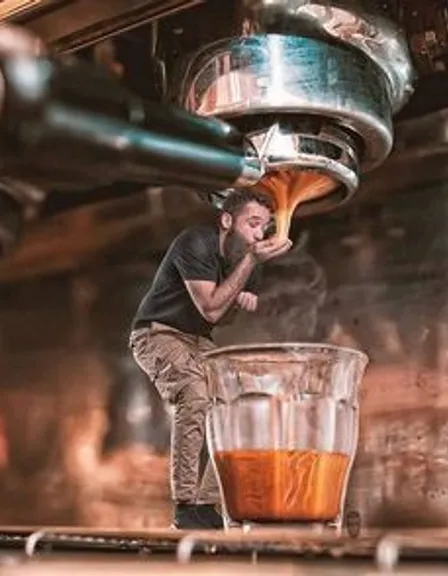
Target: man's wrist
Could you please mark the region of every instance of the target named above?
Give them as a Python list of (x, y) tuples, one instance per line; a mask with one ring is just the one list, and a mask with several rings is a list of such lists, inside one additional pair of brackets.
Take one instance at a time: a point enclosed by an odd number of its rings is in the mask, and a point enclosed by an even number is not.
[(251, 265), (254, 267), (259, 263), (258, 259), (256, 255), (256, 254), (252, 248), (253, 247), (249, 247), (248, 251), (246, 253), (245, 257), (250, 264)]

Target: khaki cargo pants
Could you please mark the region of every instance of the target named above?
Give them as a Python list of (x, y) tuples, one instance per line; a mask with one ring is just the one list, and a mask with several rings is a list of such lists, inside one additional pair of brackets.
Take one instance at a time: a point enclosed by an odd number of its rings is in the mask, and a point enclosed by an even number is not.
[(215, 344), (208, 339), (187, 334), (162, 324), (153, 323), (151, 327), (134, 330), (130, 337), (130, 346), (135, 360), (157, 388), (163, 400), (174, 407), (171, 437), (171, 491), (174, 500), (178, 502), (219, 504), (220, 500), (219, 488), (209, 456), (205, 440), (205, 422), (206, 412), (209, 405), (209, 396), (201, 357), (202, 353), (215, 348)]

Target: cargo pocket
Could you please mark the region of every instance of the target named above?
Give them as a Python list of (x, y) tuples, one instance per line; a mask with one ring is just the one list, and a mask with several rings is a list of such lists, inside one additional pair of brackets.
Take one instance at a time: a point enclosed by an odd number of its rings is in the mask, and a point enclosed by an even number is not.
[(155, 385), (164, 402), (174, 403), (180, 390), (187, 384), (196, 378), (203, 377), (195, 358), (194, 350), (180, 339), (169, 334), (163, 333), (152, 334), (148, 331), (145, 342), (140, 342), (137, 337), (133, 350), (135, 360)]

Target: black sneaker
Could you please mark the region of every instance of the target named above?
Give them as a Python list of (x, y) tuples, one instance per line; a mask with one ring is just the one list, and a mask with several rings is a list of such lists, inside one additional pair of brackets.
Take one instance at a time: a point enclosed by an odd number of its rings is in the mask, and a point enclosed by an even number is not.
[(181, 504), (176, 504), (175, 513), (174, 526), (179, 529), (194, 530), (223, 529), (224, 527), (223, 519), (211, 504), (204, 504), (200, 505), (180, 503)]
[(200, 513), (201, 517), (206, 521), (210, 528), (215, 529), (224, 529), (224, 523), (223, 518), (216, 510), (214, 505), (210, 504), (203, 504), (198, 506)]

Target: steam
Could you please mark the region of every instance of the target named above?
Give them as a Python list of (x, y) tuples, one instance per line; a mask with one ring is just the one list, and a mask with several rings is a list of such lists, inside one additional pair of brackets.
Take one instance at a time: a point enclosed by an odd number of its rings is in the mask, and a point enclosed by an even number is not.
[(264, 270), (262, 288), (259, 298), (259, 308), (256, 314), (239, 314), (234, 323), (227, 328), (217, 331), (216, 337), (220, 344), (235, 343), (235, 335), (238, 335), (238, 343), (302, 340), (312, 340), (316, 335), (319, 311), (325, 301), (327, 293), (327, 284), (324, 269), (307, 250), (309, 239), (309, 232), (303, 232), (293, 248), (288, 254), (266, 266)]

